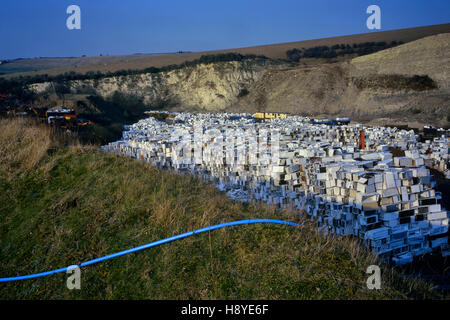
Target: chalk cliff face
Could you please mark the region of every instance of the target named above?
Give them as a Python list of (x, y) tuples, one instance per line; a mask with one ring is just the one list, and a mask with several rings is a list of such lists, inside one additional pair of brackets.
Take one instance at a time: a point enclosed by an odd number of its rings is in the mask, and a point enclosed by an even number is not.
[[(153, 73), (103, 78), (98, 80), (79, 80), (71, 81), (67, 84), (72, 93), (94, 93), (106, 98), (117, 91), (142, 97), (146, 104), (153, 105), (164, 101), (167, 106), (180, 109), (187, 108), (194, 108), (207, 111), (213, 111), (224, 110), (238, 99), (241, 90), (247, 89), (251, 84), (259, 80), (266, 70), (266, 69), (253, 62), (246, 61), (242, 62), (222, 62), (207, 64), (203, 64), (167, 72)], [(38, 93), (51, 90), (52, 84), (48, 83), (32, 84), (31, 88)]]
[[(402, 120), (406, 122), (416, 121), (446, 126), (450, 117), (450, 34), (446, 33), (421, 39), (393, 48), (353, 59), (347, 62), (322, 64), (313, 66), (298, 65), (294, 66), (276, 62), (260, 65), (254, 61), (230, 62), (221, 62), (199, 65), (166, 72), (103, 78), (98, 80), (70, 81), (68, 85), (73, 93), (88, 93), (108, 97), (117, 91), (141, 96), (146, 104), (177, 110), (224, 111), (252, 112), (259, 111), (280, 111), (306, 115), (349, 116), (357, 120), (369, 120), (378, 118)], [(30, 85), (37, 92), (43, 92), (52, 87), (50, 83)]]

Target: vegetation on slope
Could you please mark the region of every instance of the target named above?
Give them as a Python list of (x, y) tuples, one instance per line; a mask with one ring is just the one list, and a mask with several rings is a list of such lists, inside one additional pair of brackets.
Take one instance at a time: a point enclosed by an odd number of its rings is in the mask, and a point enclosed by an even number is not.
[(374, 75), (363, 77), (355, 78), (354, 76), (351, 80), (356, 87), (361, 90), (366, 89), (382, 89), (395, 90), (397, 91), (402, 90), (423, 91), (437, 89), (438, 87), (434, 80), (427, 75), (417, 75), (409, 76), (394, 74), (393, 75), (387, 74), (381, 75)]
[(145, 117), (144, 112), (150, 109), (143, 101), (142, 97), (132, 94), (127, 94), (117, 91), (107, 98), (96, 95), (91, 95), (86, 98), (92, 107), (85, 109), (85, 112), (80, 112), (80, 117), (86, 118), (93, 121), (95, 125), (80, 130), (80, 139), (85, 143), (106, 144), (110, 142), (119, 140), (122, 137), (123, 125), (131, 124)]
[[(261, 204), (236, 203), (212, 186), (194, 177), (158, 169), (147, 164), (115, 155), (102, 153), (92, 147), (69, 144), (54, 137), (46, 127), (39, 128), (22, 120), (1, 120), (0, 126), (0, 277), (13, 276), (40, 272), (70, 265), (202, 227), (245, 218), (278, 218), (303, 223), (303, 228), (275, 225), (250, 225), (218, 230), (198, 235), (87, 267), (81, 271), (81, 290), (67, 290), (66, 285), (67, 273), (57, 274), (42, 278), (9, 283), (0, 283), (0, 299), (115, 299), (311, 299), (344, 299), (431, 298), (436, 297), (432, 290), (421, 281), (405, 279), (388, 269), (352, 239), (336, 239), (322, 235), (308, 222), (300, 220), (298, 213), (279, 211)], [(379, 264), (382, 268), (382, 290), (367, 290), (365, 269), (372, 264)]]
[(325, 45), (306, 48), (301, 49), (295, 48), (286, 51), (287, 59), (291, 61), (298, 62), (302, 59), (307, 58), (321, 58), (328, 59), (335, 58), (339, 56), (354, 55), (360, 56), (369, 54), (390, 48), (404, 43), (401, 41), (392, 41), (391, 43), (387, 43), (384, 41), (379, 42), (368, 42), (348, 44), (337, 44), (330, 46)]

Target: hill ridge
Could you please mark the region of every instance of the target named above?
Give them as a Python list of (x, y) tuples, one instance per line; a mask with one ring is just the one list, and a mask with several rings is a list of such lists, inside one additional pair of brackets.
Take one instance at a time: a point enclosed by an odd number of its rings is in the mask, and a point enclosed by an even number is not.
[[(90, 71), (115, 71), (123, 69), (143, 69), (151, 66), (160, 67), (196, 59), (205, 54), (225, 53), (234, 52), (245, 54), (252, 54), (263, 55), (275, 59), (286, 58), (286, 51), (298, 47), (311, 47), (321, 45), (331, 45), (343, 43), (358, 43), (370, 41), (394, 41), (392, 40), (407, 42), (435, 34), (450, 32), (450, 23), (444, 24), (398, 29), (364, 33), (332, 37), (262, 45), (227, 49), (180, 53), (156, 54), (126, 55), (126, 59), (121, 59), (117, 62), (106, 63), (102, 62), (72, 67), (65, 67), (36, 71), (11, 73), (3, 76), (8, 78), (12, 76), (25, 75), (47, 74), (52, 75), (73, 71), (84, 73)], [(92, 59), (112, 59), (121, 55), (114, 55), (101, 57), (95, 56), (91, 56)], [(5, 72), (5, 68), (13, 68), (11, 64), (0, 65), (0, 73)], [(27, 59), (23, 59), (21, 63), (26, 63)]]

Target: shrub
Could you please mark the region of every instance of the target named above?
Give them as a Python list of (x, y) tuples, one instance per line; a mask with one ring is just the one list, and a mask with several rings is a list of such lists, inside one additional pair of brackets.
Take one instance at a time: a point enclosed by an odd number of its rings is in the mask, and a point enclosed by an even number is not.
[(243, 97), (249, 94), (249, 93), (248, 89), (244, 88), (242, 89), (241, 89), (238, 95), (239, 98)]

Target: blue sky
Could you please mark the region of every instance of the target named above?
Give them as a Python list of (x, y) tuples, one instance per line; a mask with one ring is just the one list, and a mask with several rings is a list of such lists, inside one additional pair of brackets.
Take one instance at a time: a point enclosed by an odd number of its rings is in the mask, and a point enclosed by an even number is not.
[[(9, 59), (21, 57), (58, 56), (77, 56), (86, 55), (148, 53), (183, 51), (198, 51), (242, 47), (256, 45), (312, 39), (359, 33), (375, 32), (366, 28), (367, 8), (371, 3), (381, 7), (381, 31), (411, 27), (446, 23), (450, 22), (450, 1), (442, 0), (387, 0), (383, 1), (369, 0), (315, 0), (311, 1), (291, 0), (231, 0), (225, 1), (207, 0), (9, 0), (2, 0), (0, 7), (0, 59)], [(66, 9), (71, 3), (81, 7), (81, 30), (67, 30), (66, 25)]]

